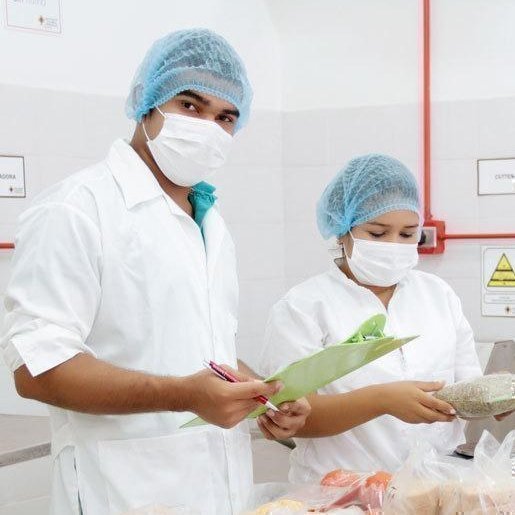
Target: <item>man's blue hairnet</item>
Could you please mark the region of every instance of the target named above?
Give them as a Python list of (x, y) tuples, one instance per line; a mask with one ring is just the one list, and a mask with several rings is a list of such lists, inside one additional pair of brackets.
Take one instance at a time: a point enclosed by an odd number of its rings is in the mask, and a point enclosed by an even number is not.
[(231, 103), (241, 112), (235, 129), (240, 129), (248, 120), (252, 95), (252, 90), (243, 63), (237, 53), (225, 39), (208, 29), (191, 29), (173, 32), (156, 41), (149, 50), (135, 75), (126, 104), (126, 112), (128, 117), (140, 122), (143, 116), (153, 108), (166, 102), (183, 91), (194, 90), (211, 94)]
[(336, 176), (326, 188), (317, 204), (317, 220), (320, 233), (326, 239), (333, 236), (339, 237), (347, 233), (355, 226), (362, 224), (388, 212), (400, 210), (406, 210), (415, 212), (420, 215), (420, 207), (417, 182), (412, 173), (399, 161), (389, 156), (378, 154), (369, 154), (352, 159)]

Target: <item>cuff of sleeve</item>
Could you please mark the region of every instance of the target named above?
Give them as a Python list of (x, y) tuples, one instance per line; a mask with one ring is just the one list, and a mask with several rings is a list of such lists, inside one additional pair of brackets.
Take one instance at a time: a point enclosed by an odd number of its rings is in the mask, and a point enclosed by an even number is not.
[(57, 366), (81, 353), (95, 354), (88, 346), (84, 344), (80, 335), (75, 332), (52, 323), (45, 323), (36, 329), (13, 336), (7, 346), (7, 350), (12, 346), (13, 350), (7, 354), (8, 364), (13, 371), (24, 363), (33, 377), (41, 374)]
[(3, 357), (6, 364), (13, 373), (17, 369), (24, 364), (22, 359), (19, 353), (11, 342), (9, 341), (6, 346), (3, 350)]

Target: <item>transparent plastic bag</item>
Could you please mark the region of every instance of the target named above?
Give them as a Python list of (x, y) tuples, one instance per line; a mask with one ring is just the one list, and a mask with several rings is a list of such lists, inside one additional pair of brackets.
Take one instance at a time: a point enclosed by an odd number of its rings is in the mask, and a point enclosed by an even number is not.
[(345, 507), (357, 506), (369, 513), (378, 512), (382, 507), (386, 490), (392, 477), (389, 473), (381, 471), (368, 473), (363, 473), (338, 469), (327, 474), (322, 480), (321, 485), (344, 488), (345, 492), (339, 499), (332, 504), (332, 507)]
[(394, 476), (387, 491), (383, 506), (384, 515), (454, 515), (463, 513), (469, 515), (502, 515), (515, 514), (515, 480), (512, 476), (511, 456), (515, 451), (515, 429), (507, 436), (502, 444), (498, 443), (492, 435), (485, 431), (477, 445), (473, 462), (445, 456), (440, 456), (427, 443), (420, 443), (413, 448), (406, 463)]
[(327, 513), (331, 515), (361, 515), (366, 512), (357, 507), (342, 508), (336, 504), (339, 499), (346, 494), (347, 489), (332, 486), (316, 485), (299, 485), (270, 483), (255, 486), (251, 499), (248, 510), (243, 513), (247, 515), (300, 515), (320, 513)]
[(480, 418), (502, 414), (510, 411), (515, 410), (515, 374), (505, 373), (498, 373), (484, 376), (471, 380), (462, 381), (445, 387), (434, 395), (435, 397), (451, 404), (457, 412), (457, 416), (468, 418)]

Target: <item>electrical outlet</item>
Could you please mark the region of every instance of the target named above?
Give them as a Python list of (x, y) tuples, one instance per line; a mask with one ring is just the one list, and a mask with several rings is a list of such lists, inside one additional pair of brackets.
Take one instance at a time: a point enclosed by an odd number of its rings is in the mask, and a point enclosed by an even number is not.
[(418, 248), (419, 254), (440, 254), (444, 252), (445, 248), (445, 221), (432, 220), (425, 223), (421, 231), (421, 238), (419, 242)]

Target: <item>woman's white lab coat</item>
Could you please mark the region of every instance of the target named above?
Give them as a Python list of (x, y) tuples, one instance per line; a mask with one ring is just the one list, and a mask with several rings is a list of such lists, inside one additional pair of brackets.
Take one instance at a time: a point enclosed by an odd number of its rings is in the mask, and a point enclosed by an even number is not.
[[(115, 141), (106, 160), (68, 179), (49, 190), (22, 216), (6, 299), (7, 313), (2, 345), (7, 362), (13, 370), (24, 363), (33, 375), (41, 374), (83, 351), (118, 366), (153, 374), (182, 376), (201, 371), (204, 358), (236, 366), (235, 338), (238, 291), (233, 242), (216, 208), (210, 209), (203, 223), (204, 242), (199, 226), (165, 195), (151, 172), (126, 141)], [(95, 416), (51, 407), (53, 469), (52, 514), (59, 515), (85, 514), (90, 515), (118, 514), (128, 509), (152, 503), (194, 506), (204, 515), (239, 513), (252, 483), (250, 439), (245, 427), (227, 431), (210, 426), (194, 429), (180, 429), (181, 425), (192, 418), (193, 414), (168, 412), (117, 416)]]
[[(325, 387), (320, 393), (334, 394), (347, 392), (367, 385), (405, 380), (444, 380), (450, 383), (481, 374), (471, 328), (464, 316), (459, 299), (450, 287), (436, 276), (419, 271), (411, 271), (398, 285), (387, 309), (374, 294), (346, 277), (334, 264), (328, 272), (312, 278), (295, 287), (273, 307), (268, 324), (260, 366), (260, 372), (267, 376), (280, 367), (329, 345), (343, 341), (365, 320), (374, 314), (383, 313), (387, 315), (386, 333), (398, 336), (421, 335), (401, 350), (389, 354)], [(382, 416), (337, 436), (312, 439), (296, 439), (297, 447), (291, 457), (290, 480), (295, 482), (318, 481), (326, 473), (337, 468), (368, 471), (381, 469), (394, 471), (406, 460), (412, 438), (423, 438), (431, 442), (440, 452), (452, 452), (457, 445), (464, 441), (461, 421), (429, 425), (410, 425), (390, 416)]]

